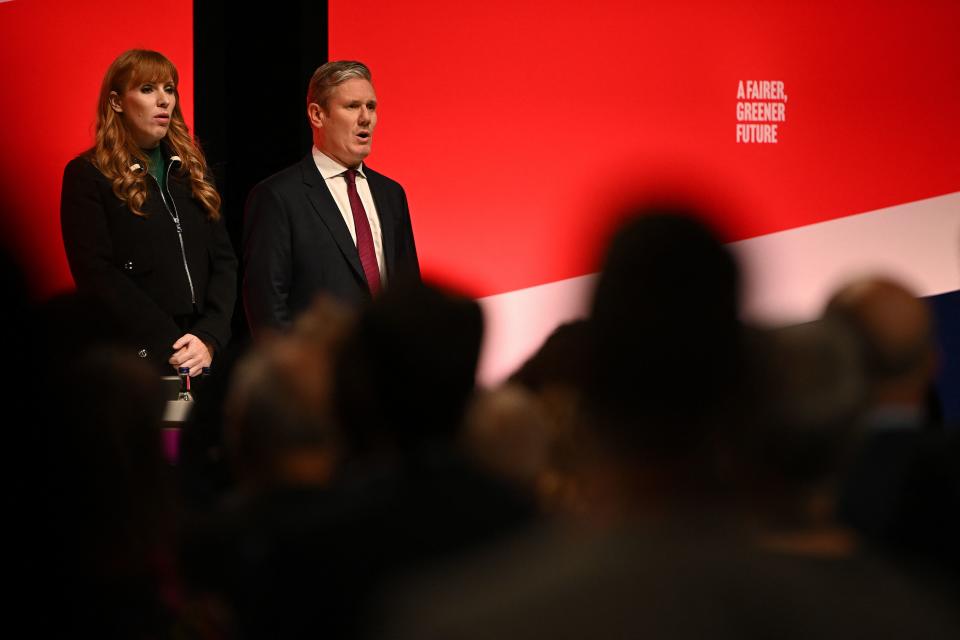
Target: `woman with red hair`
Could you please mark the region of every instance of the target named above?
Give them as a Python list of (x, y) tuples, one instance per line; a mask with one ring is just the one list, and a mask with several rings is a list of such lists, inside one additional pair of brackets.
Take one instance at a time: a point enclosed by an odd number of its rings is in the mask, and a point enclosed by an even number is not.
[(221, 198), (213, 185), (205, 158), (185, 125), (179, 100), (177, 70), (167, 58), (155, 51), (131, 50), (120, 55), (108, 68), (99, 94), (95, 146), (68, 163), (63, 178), (61, 213), (63, 238), (69, 265), (79, 292), (90, 295), (131, 340), (139, 356), (166, 368), (189, 367), (192, 377), (198, 374), (228, 342), (236, 292), (236, 258), (220, 215)]

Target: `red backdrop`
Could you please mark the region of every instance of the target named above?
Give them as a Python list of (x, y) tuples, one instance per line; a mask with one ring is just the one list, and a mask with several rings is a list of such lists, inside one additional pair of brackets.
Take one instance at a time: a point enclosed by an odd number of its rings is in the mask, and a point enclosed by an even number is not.
[[(957, 53), (960, 7), (955, 1), (777, 3), (684, 1), (661, 3), (486, 2), (474, 5), (425, 0), (414, 3), (330, 1), (330, 53), (332, 58), (358, 58), (370, 63), (381, 102), (380, 126), (370, 164), (399, 179), (408, 189), (422, 262), (427, 275), (462, 285), (477, 296), (500, 293), (594, 271), (596, 249), (614, 221), (612, 204), (640, 190), (691, 187), (726, 204), (722, 222), (733, 238), (744, 238), (960, 190), (960, 57)], [(4, 100), (0, 101), (0, 175), (7, 237), (27, 259), (41, 295), (72, 286), (60, 240), (58, 209), (60, 176), (65, 162), (91, 144), (96, 92), (107, 65), (119, 52), (132, 47), (157, 48), (180, 68), (182, 104), (192, 124), (192, 2), (176, 0), (157, 7), (110, 0), (15, 0), (0, 4), (0, 64), (4, 70)], [(738, 85), (747, 80), (782, 80), (787, 98), (776, 144), (741, 144), (736, 140)]]
[(171, 0), (158, 5), (114, 0), (78, 0), (64, 3), (51, 0), (15, 0), (0, 4), (0, 66), (3, 70), (4, 98), (0, 103), (0, 193), (3, 199), (3, 220), (7, 239), (29, 269), (36, 293), (43, 296), (73, 287), (62, 245), (59, 221), (59, 195), (63, 168), (72, 157), (92, 146), (97, 95), (106, 69), (118, 54), (130, 48), (158, 49), (174, 62), (180, 74), (180, 96), (188, 126), (193, 123), (193, 36), (192, 1)]
[[(380, 122), (369, 163), (407, 186), (421, 259), (428, 275), (460, 284), (476, 295), (495, 294), (593, 272), (597, 247), (613, 222), (613, 203), (639, 191), (689, 188), (724, 204), (722, 225), (736, 240), (960, 190), (960, 4), (954, 1), (757, 3), (753, 1), (603, 2), (518, 2), (498, 0), (476, 3), (330, 0), (330, 56), (359, 59), (371, 65), (380, 103)], [(776, 144), (742, 144), (736, 138), (738, 88), (740, 80), (782, 80), (787, 98)]]

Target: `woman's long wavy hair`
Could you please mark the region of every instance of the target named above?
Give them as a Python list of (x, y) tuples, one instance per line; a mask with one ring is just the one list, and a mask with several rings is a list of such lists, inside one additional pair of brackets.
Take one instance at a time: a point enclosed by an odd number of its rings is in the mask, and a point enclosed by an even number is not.
[(189, 177), (192, 195), (202, 206), (211, 220), (220, 219), (221, 197), (206, 176), (210, 174), (203, 153), (190, 134), (184, 120), (176, 87), (179, 79), (177, 70), (166, 57), (155, 51), (134, 49), (122, 53), (109, 67), (104, 78), (98, 101), (96, 136), (95, 146), (90, 152), (92, 163), (111, 181), (114, 194), (128, 205), (132, 212), (139, 216), (146, 216), (142, 209), (147, 196), (146, 171), (131, 169), (131, 165), (139, 163), (142, 168), (148, 166), (148, 158), (135, 142), (121, 114), (114, 111), (110, 104), (111, 91), (121, 96), (130, 89), (144, 83), (165, 83), (172, 80), (177, 98), (170, 120), (169, 128), (164, 141), (170, 147), (172, 154), (180, 157), (181, 162), (174, 174)]

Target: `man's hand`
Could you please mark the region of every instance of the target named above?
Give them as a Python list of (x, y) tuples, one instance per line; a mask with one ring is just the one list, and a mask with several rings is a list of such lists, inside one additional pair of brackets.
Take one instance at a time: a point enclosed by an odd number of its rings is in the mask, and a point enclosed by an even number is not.
[(168, 361), (176, 370), (182, 367), (189, 367), (191, 377), (195, 377), (202, 372), (203, 367), (210, 367), (212, 360), (212, 355), (210, 350), (204, 342), (193, 334), (185, 334), (173, 344), (174, 353)]

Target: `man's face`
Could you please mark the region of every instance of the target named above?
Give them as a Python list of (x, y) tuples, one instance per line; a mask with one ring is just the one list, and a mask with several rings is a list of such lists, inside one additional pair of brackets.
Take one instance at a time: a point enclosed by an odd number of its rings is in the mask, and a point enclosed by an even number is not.
[(356, 168), (371, 152), (373, 134), (377, 119), (376, 109), (377, 101), (374, 89), (370, 82), (361, 78), (353, 78), (335, 87), (328, 100), (326, 109), (310, 104), (309, 116), (318, 133), (318, 148), (325, 154), (347, 167)]

